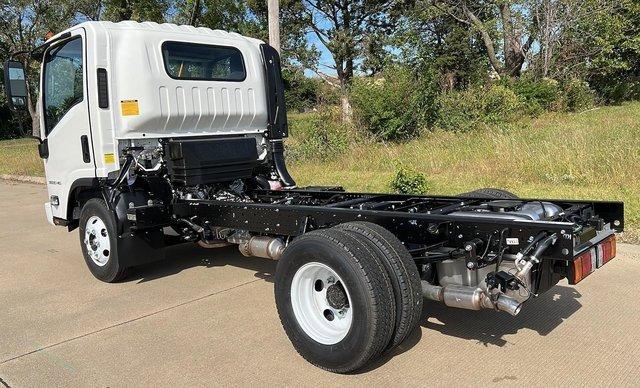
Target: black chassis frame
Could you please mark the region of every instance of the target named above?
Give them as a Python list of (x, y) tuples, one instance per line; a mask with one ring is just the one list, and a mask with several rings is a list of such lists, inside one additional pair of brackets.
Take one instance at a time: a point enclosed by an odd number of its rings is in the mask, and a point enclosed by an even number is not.
[[(487, 241), (489, 234), (500, 234), (500, 241), (507, 238), (518, 238), (519, 244), (504, 247), (507, 253), (516, 254), (534, 237), (542, 232), (558, 235), (557, 242), (545, 251), (540, 266), (534, 274), (534, 288), (538, 293), (546, 291), (567, 275), (569, 265), (582, 251), (624, 228), (623, 204), (618, 202), (561, 200), (545, 200), (576, 211), (587, 211), (593, 214), (600, 225), (585, 227), (574, 222), (511, 220), (460, 216), (448, 214), (461, 208), (489, 200), (485, 198), (466, 198), (442, 196), (420, 196), (353, 193), (333, 189), (327, 190), (309, 190), (259, 191), (254, 196), (255, 202), (240, 202), (209, 200), (178, 200), (172, 204), (169, 213), (178, 218), (196, 219), (210, 226), (245, 230), (255, 233), (293, 238), (311, 230), (331, 227), (341, 223), (353, 221), (368, 221), (385, 227), (406, 244), (430, 247), (444, 246), (452, 248), (463, 248), (466, 243), (477, 238)], [(292, 204), (292, 199), (301, 197), (321, 205)], [(420, 211), (414, 210), (425, 205), (428, 210)], [(538, 199), (522, 199), (522, 201), (541, 201)]]
[[(550, 260), (572, 260), (582, 244), (590, 242), (579, 233), (574, 233), (578, 226), (573, 222), (512, 220), (447, 215), (463, 206), (489, 201), (485, 198), (466, 198), (442, 196), (420, 196), (354, 193), (340, 191), (302, 190), (262, 191), (262, 195), (273, 199), (273, 203), (220, 201), (212, 200), (180, 200), (173, 204), (171, 213), (180, 218), (196, 217), (214, 226), (247, 230), (255, 233), (295, 237), (310, 230), (325, 228), (349, 221), (366, 221), (378, 224), (388, 229), (406, 243), (431, 245), (447, 240), (450, 247), (462, 247), (465, 242), (477, 237), (483, 238), (497, 230), (507, 229), (504, 237), (514, 237), (526, 245), (527, 240), (543, 232), (550, 234), (556, 233), (559, 237), (557, 242), (545, 252), (544, 258)], [(624, 229), (623, 204), (618, 202), (561, 200), (541, 200), (558, 204), (564, 207), (589, 207), (611, 227), (612, 231), (620, 232)], [(279, 196), (283, 201), (293, 194), (299, 194), (319, 200), (341, 197), (343, 201), (321, 205), (303, 205), (276, 203)], [(433, 208), (425, 212), (416, 212), (375, 209), (376, 203), (386, 207), (391, 203), (399, 207), (413, 203), (434, 203)], [(542, 201), (539, 199), (522, 199), (522, 201)], [(518, 246), (511, 246), (510, 250), (518, 251)], [(369, 205), (370, 209), (362, 208), (363, 204)]]

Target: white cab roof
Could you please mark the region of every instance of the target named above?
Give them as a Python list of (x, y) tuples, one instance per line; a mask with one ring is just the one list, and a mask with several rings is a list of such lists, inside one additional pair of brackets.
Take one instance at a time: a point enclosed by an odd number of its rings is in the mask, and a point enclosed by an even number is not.
[(200, 36), (205, 35), (213, 36), (219, 38), (228, 39), (231, 43), (235, 40), (239, 40), (251, 42), (258, 45), (264, 43), (261, 40), (244, 36), (237, 33), (203, 27), (196, 27), (188, 25), (178, 25), (171, 23), (164, 23), (127, 21), (123, 21), (115, 23), (108, 21), (86, 21), (61, 32), (55, 35), (53, 38), (72, 30), (82, 27), (100, 28), (106, 30), (118, 30), (120, 31), (133, 30), (178, 34), (183, 34)]

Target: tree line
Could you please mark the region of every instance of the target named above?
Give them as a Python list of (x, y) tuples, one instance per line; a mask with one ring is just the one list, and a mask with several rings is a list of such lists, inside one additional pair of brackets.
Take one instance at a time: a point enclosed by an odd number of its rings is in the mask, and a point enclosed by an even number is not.
[[(523, 96), (544, 93), (549, 83), (571, 85), (580, 82), (594, 92), (600, 102), (607, 103), (637, 98), (640, 94), (640, 2), (631, 0), (280, 0), (281, 43), (287, 98), (295, 108), (312, 108), (319, 102), (327, 101), (340, 107), (342, 121), (352, 120), (352, 101), (359, 101), (359, 111), (368, 110), (361, 105), (374, 103), (358, 93), (358, 84), (366, 80), (383, 79), (391, 86), (396, 76), (409, 87), (420, 89), (418, 99), (446, 101), (450, 93), (460, 93), (498, 83), (515, 91), (526, 89)], [(264, 0), (3, 0), (0, 4), (0, 59), (6, 60), (11, 53), (30, 50), (42, 43), (49, 32), (57, 32), (85, 20), (130, 20), (179, 23), (233, 31), (268, 41), (267, 6)], [(17, 136), (15, 117), (10, 115), (3, 95), (0, 100), (0, 137)], [(32, 122), (31, 133), (38, 134), (35, 85), (31, 84), (28, 121)], [(19, 57), (25, 64), (34, 82), (38, 64), (24, 54)]]

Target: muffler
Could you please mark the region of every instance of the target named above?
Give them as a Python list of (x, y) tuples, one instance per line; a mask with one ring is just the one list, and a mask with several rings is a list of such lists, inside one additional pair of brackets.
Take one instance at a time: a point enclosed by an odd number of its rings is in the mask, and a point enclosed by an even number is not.
[(484, 290), (477, 288), (467, 286), (450, 284), (444, 287), (434, 285), (422, 280), (422, 285), (423, 297), (432, 300), (442, 302), (446, 305), (452, 307), (474, 310), (480, 310), (484, 308), (505, 311), (514, 316), (520, 312), (521, 304), (516, 300), (504, 294), (500, 294), (494, 303)]
[(231, 243), (238, 244), (239, 251), (245, 256), (250, 257), (256, 257), (267, 258), (276, 260), (280, 258), (285, 248), (285, 244), (281, 239), (267, 236), (242, 236), (232, 235), (227, 241)]

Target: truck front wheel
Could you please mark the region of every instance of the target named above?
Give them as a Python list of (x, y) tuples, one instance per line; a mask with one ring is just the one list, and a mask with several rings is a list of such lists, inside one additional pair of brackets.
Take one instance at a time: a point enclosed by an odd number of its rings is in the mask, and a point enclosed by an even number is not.
[(331, 229), (311, 232), (297, 238), (285, 251), (277, 266), (275, 281), (275, 295), (278, 311), (283, 327), (296, 350), (310, 363), (332, 372), (346, 373), (360, 368), (381, 354), (391, 339), (395, 321), (395, 308), (392, 288), (387, 272), (374, 253), (356, 238), (343, 231)]
[(99, 280), (110, 283), (120, 281), (126, 274), (126, 270), (119, 261), (117, 249), (117, 233), (115, 217), (107, 208), (104, 201), (100, 199), (90, 199), (83, 207), (81, 212), (79, 224), (79, 234), (82, 252), (86, 263), (93, 275)]

